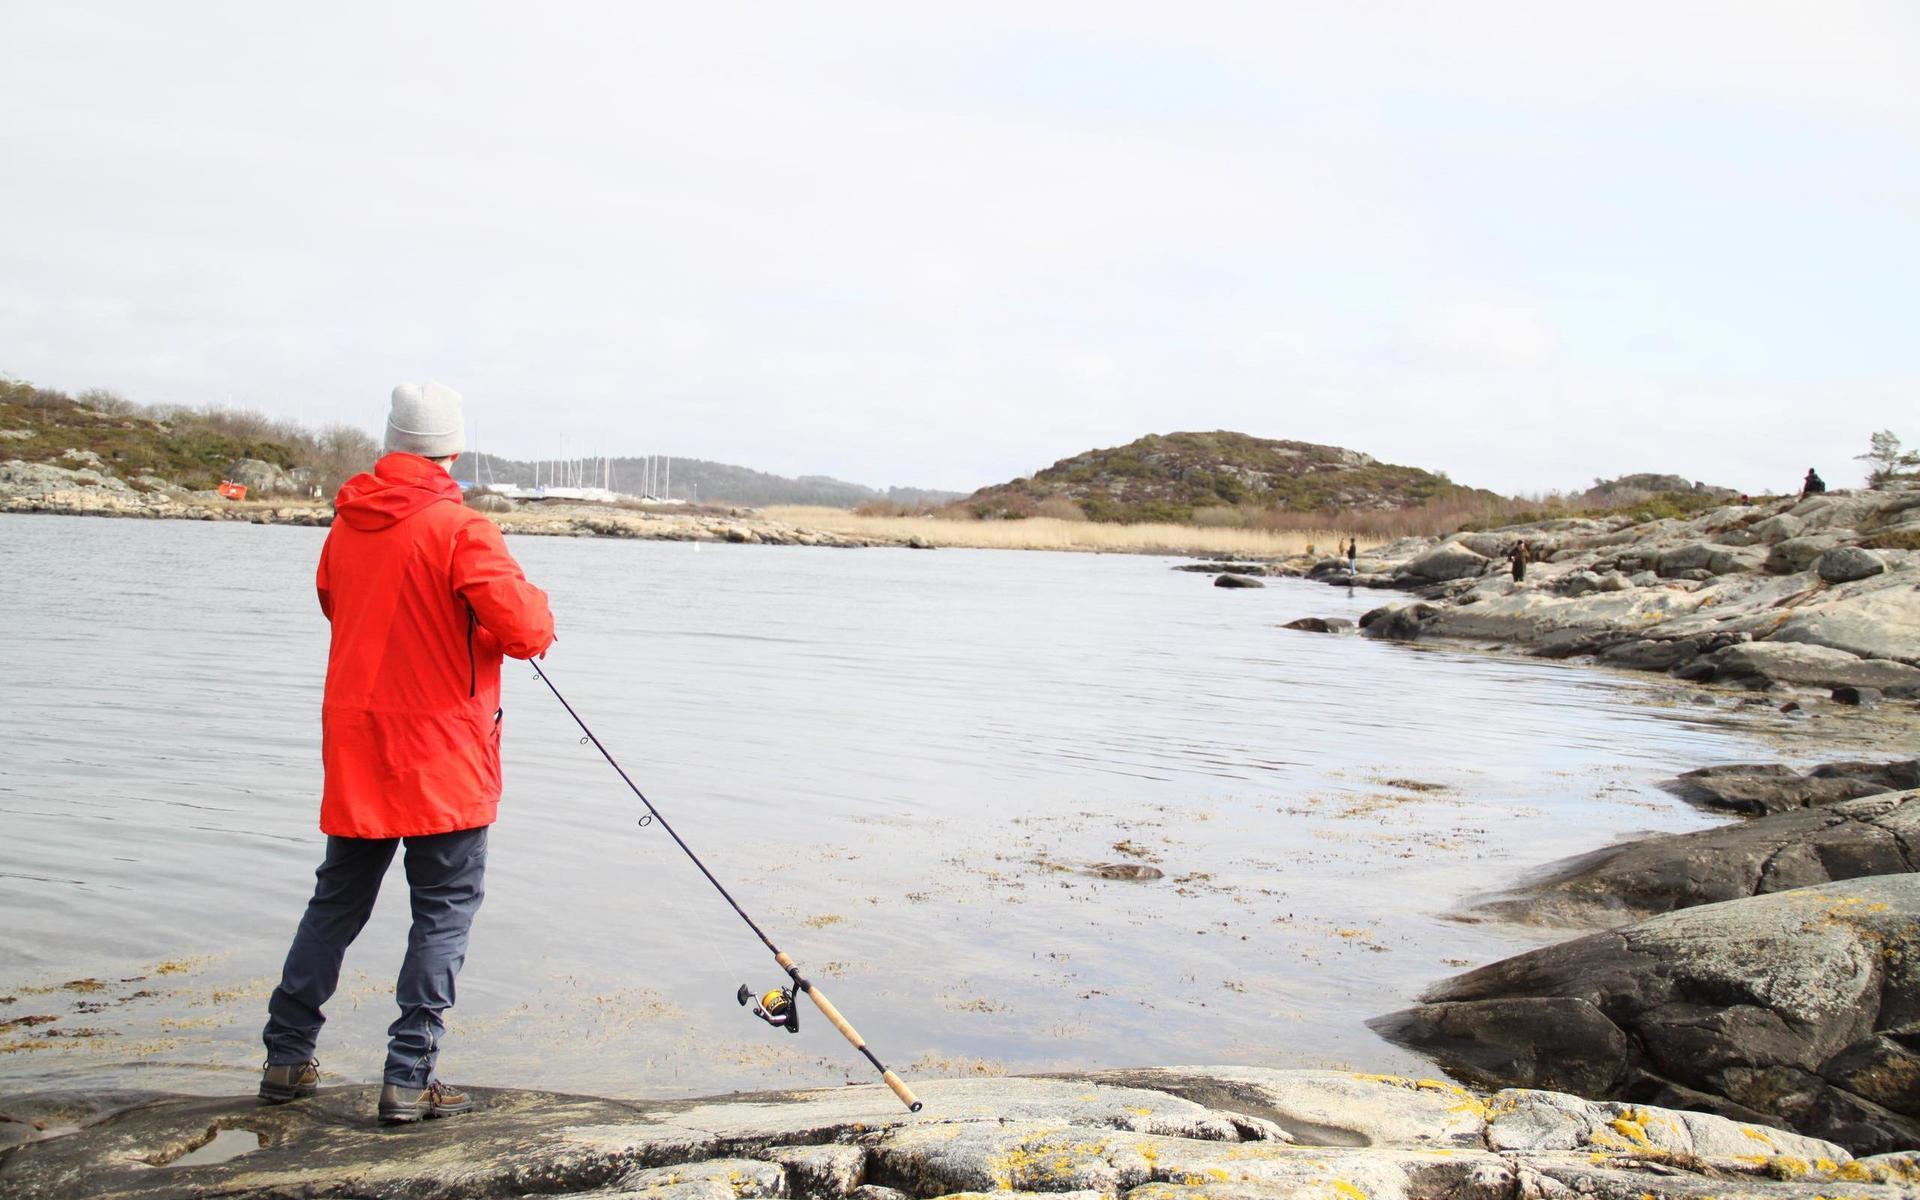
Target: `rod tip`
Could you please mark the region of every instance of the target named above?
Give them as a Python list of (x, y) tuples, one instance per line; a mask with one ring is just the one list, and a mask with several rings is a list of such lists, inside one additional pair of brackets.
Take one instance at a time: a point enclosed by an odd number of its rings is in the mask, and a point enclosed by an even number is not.
[(910, 1112), (915, 1113), (919, 1113), (923, 1106), (921, 1102), (916, 1101), (910, 1105)]

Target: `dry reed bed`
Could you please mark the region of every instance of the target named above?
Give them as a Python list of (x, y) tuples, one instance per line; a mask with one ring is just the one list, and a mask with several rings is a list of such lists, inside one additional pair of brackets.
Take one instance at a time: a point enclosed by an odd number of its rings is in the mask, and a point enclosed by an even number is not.
[(1331, 556), (1342, 536), (1331, 530), (1268, 530), (1164, 524), (1112, 524), (1039, 517), (1016, 520), (985, 520), (865, 516), (843, 509), (807, 506), (775, 506), (763, 510), (767, 517), (794, 526), (854, 536), (904, 541), (916, 537), (936, 547), (1185, 554), (1227, 554), (1261, 557), (1283, 557), (1312, 551)]

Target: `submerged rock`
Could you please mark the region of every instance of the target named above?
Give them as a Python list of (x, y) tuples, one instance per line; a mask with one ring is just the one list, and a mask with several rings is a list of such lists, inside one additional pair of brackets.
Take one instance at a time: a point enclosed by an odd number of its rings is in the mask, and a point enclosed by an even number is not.
[(1328, 618), (1309, 617), (1297, 619), (1284, 624), (1282, 628), (1292, 630), (1323, 633), (1349, 632), (1355, 629), (1354, 621), (1344, 618)]
[(1577, 1082), (1588, 1093), (1710, 1111), (1741, 1120), (1773, 1120), (1864, 1153), (1920, 1148), (1920, 1055), (1912, 1046), (1920, 1026), (1920, 875), (1906, 872), (1685, 909), (1497, 962), (1449, 981), (1427, 993), (1424, 1004), (1374, 1021), (1375, 1029), (1398, 1043), (1433, 1054), (1451, 1071), (1479, 1084), (1555, 1088)]
[(1184, 572), (1214, 574), (1258, 575), (1265, 574), (1266, 569), (1263, 565), (1255, 563), (1224, 562), (1176, 564), (1172, 569)]
[(1359, 626), (1364, 636), (1379, 639), (1411, 641), (1419, 639), (1427, 623), (1439, 614), (1440, 610), (1424, 602), (1407, 605), (1391, 605), (1369, 611), (1360, 618)]
[(1261, 588), (1265, 586), (1262, 581), (1245, 575), (1223, 573), (1216, 576), (1213, 586), (1225, 588)]
[(1160, 868), (1140, 863), (1097, 863), (1086, 868), (1085, 873), (1101, 879), (1120, 881), (1149, 881), (1164, 878), (1164, 873)]

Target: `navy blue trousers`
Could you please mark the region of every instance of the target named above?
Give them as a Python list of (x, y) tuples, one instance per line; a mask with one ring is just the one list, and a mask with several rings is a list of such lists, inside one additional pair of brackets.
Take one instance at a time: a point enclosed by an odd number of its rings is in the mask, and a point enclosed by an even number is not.
[[(390, 1029), (384, 1082), (421, 1090), (432, 1080), (444, 1024), (441, 1014), (455, 1003), (455, 980), (463, 963), (472, 919), (483, 898), (487, 831), (485, 827), (405, 839), (404, 867), (411, 895), (412, 926), (394, 994), (401, 1013)], [(345, 951), (369, 919), (384, 875), (402, 839), (328, 838), (325, 859), (316, 872), (316, 886), (286, 958), (281, 981), (271, 996), (263, 1036), (269, 1065), (303, 1063), (313, 1056), (324, 1018), (322, 1008), (335, 992)]]

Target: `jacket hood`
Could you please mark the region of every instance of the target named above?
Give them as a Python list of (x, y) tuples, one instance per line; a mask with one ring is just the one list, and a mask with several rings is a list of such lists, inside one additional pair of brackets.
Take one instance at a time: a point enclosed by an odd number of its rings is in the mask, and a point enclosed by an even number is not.
[(445, 501), (461, 504), (462, 494), (458, 484), (440, 465), (413, 454), (393, 453), (380, 458), (371, 472), (358, 474), (342, 485), (333, 502), (337, 515), (356, 530), (373, 531), (387, 528), (435, 503)]

